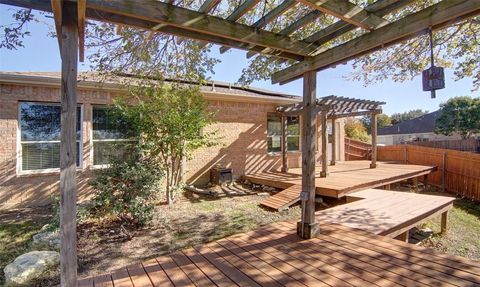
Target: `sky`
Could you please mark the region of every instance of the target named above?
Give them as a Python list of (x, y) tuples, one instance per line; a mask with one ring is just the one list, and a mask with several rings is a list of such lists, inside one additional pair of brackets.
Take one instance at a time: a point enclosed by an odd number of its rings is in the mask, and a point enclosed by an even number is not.
[[(317, 97), (333, 95), (383, 101), (387, 103), (383, 107), (384, 113), (389, 114), (408, 111), (414, 109), (419, 109), (431, 111), (435, 111), (440, 104), (455, 96), (478, 96), (479, 92), (472, 92), (472, 79), (468, 78), (455, 82), (452, 69), (446, 69), (446, 88), (438, 91), (436, 99), (430, 99), (430, 93), (422, 91), (421, 75), (410, 81), (399, 83), (389, 80), (364, 86), (363, 82), (351, 81), (344, 78), (353, 71), (351, 63), (345, 65), (341, 65), (317, 73)], [(29, 23), (27, 29), (31, 32), (31, 36), (26, 38), (24, 42), (25, 47), (17, 50), (10, 50), (0, 49), (0, 71), (60, 71), (61, 65), (57, 40), (46, 35), (53, 26), (53, 19), (39, 16), (44, 23)], [(223, 61), (214, 67), (215, 74), (209, 76), (213, 80), (235, 83), (239, 78), (242, 70), (248, 65), (245, 51), (233, 49), (223, 55), (218, 52), (218, 46), (214, 46), (211, 53)], [(302, 80), (297, 80), (285, 85), (273, 85), (268, 81), (255, 81), (252, 86), (298, 95), (302, 95)], [(9, 23), (11, 13), (10, 6), (0, 5), (0, 24)], [(79, 64), (79, 71), (86, 71), (90, 69), (90, 65), (87, 61)]]

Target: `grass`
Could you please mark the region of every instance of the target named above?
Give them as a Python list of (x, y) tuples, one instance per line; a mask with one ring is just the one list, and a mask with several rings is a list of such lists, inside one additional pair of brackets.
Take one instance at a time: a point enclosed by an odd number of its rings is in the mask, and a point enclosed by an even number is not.
[(448, 224), (448, 232), (444, 235), (439, 234), (440, 228), (440, 219), (436, 218), (426, 222), (421, 226), (430, 228), (435, 232), (433, 236), (421, 244), (425, 246), (431, 247), (441, 252), (457, 255), (476, 260), (480, 260), (480, 242), (479, 238), (480, 232), (480, 203), (471, 201), (466, 199), (458, 199), (454, 201), (454, 206), (449, 213)]
[(18, 256), (31, 250), (29, 243), (33, 235), (37, 233), (41, 229), (43, 225), (47, 223), (48, 219), (42, 216), (39, 218), (32, 218), (30, 215), (20, 214), (12, 212), (4, 212), (0, 214), (0, 286), (3, 286), (5, 280), (3, 271), (4, 267), (13, 261)]

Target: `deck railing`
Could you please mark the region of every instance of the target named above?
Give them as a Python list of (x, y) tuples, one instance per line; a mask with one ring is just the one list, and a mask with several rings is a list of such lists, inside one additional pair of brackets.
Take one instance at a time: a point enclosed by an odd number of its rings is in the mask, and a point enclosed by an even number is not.
[(345, 160), (370, 160), (371, 158), (371, 144), (345, 137)]
[(406, 144), (407, 145), (380, 146), (377, 150), (378, 160), (385, 161), (395, 161), (412, 164), (427, 165), (436, 165), (438, 170), (429, 175), (429, 183), (439, 187), (444, 191), (456, 194), (474, 200), (480, 200), (480, 154), (453, 150), (418, 146)]

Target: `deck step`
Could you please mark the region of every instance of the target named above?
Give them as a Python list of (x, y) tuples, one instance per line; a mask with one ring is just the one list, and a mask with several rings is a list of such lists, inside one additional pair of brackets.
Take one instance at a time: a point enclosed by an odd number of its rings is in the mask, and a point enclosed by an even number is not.
[(293, 185), (267, 198), (259, 204), (268, 207), (274, 209), (278, 211), (284, 210), (286, 209), (300, 200), (301, 185)]

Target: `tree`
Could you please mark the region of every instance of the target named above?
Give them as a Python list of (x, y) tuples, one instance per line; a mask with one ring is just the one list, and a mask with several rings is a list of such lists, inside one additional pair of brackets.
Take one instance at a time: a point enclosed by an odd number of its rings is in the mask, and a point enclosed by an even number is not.
[(473, 98), (465, 96), (461, 97), (450, 98), (447, 102), (440, 105), (441, 109), (441, 114), (437, 119), (435, 125), (435, 134), (451, 135), (454, 133), (460, 134), (463, 139), (469, 138), (476, 134), (480, 133), (480, 98)]
[(346, 137), (347, 137), (365, 142), (369, 142), (370, 138), (367, 132), (367, 130), (360, 120), (359, 120), (355, 118), (347, 118), (345, 125), (345, 133)]
[[(212, 45), (205, 45), (193, 40), (181, 40), (177, 37), (158, 33), (153, 33), (129, 27), (118, 29), (114, 25), (92, 21), (87, 30), (87, 47), (90, 54), (89, 59), (95, 70), (112, 72), (119, 71), (127, 71), (135, 74), (159, 76), (184, 79), (204, 79), (208, 73), (213, 73), (213, 68), (220, 60), (209, 52)], [(395, 81), (402, 82), (418, 76), (430, 64), (429, 42), (426, 34), (388, 48), (353, 60), (354, 72), (345, 78), (352, 80), (364, 81), (365, 85), (390, 78)], [(480, 88), (480, 37), (480, 17), (474, 17), (434, 32), (435, 59), (437, 64), (446, 67), (452, 67), (457, 80), (467, 77), (473, 77), (473, 90)], [(246, 85), (256, 80), (268, 80), (272, 73), (286, 67), (295, 61), (278, 61), (263, 55), (257, 55), (250, 59), (247, 67), (242, 70), (239, 82)], [(294, 9), (290, 9), (270, 23), (264, 28), (278, 33), (293, 22), (312, 11), (304, 5), (297, 5)], [(323, 14), (316, 20), (290, 35), (293, 39), (300, 40), (323, 28), (332, 24), (339, 19)], [(252, 24), (278, 4), (278, 1), (261, 1), (256, 7), (240, 18), (239, 23)], [(388, 20), (393, 21), (431, 5), (438, 0), (428, 0), (424, 1), (415, 1), (400, 9), (385, 16)], [(361, 29), (355, 29), (322, 45), (322, 49), (327, 49), (343, 43), (365, 32)], [(21, 47), (13, 39), (20, 39), (27, 25), (17, 25), (18, 29), (14, 29), (3, 35), (2, 43), (11, 43), (10, 48)], [(211, 14), (225, 18), (244, 1), (228, 0), (226, 5), (219, 5)], [(195, 10), (201, 5), (202, 1), (184, 0), (174, 4)], [(372, 0), (359, 0), (354, 2), (363, 8)]]
[[(392, 125), (392, 121), (391, 117), (385, 114), (381, 114), (377, 115), (377, 128), (381, 128), (385, 127), (390, 126)], [(369, 115), (365, 115), (367, 116), (363, 116), (360, 120), (361, 122), (364, 126), (369, 134), (371, 133), (371, 116)]]
[(207, 102), (203, 98), (198, 87), (173, 86), (161, 83), (157, 85), (137, 87), (132, 88), (130, 99), (121, 98), (114, 101), (114, 112), (133, 126), (141, 135), (139, 145), (144, 157), (149, 158), (151, 162), (156, 162), (165, 174), (166, 197), (168, 205), (174, 202), (174, 192), (178, 190), (182, 182), (183, 162), (191, 157), (193, 151), (199, 148), (216, 144), (215, 137), (215, 132), (204, 132), (205, 128), (214, 123), (215, 112), (209, 111)]
[(416, 110), (411, 110), (406, 112), (400, 113), (395, 113), (391, 115), (391, 120), (392, 124), (397, 124), (401, 122), (419, 117), (428, 113), (428, 111), (426, 110), (424, 111), (420, 109), (414, 109)]

